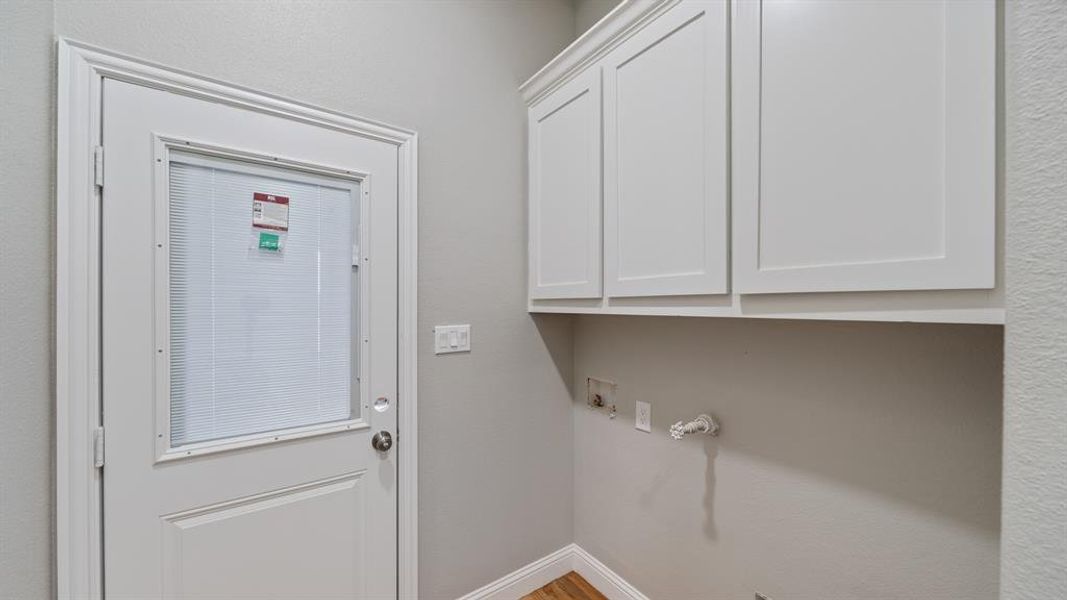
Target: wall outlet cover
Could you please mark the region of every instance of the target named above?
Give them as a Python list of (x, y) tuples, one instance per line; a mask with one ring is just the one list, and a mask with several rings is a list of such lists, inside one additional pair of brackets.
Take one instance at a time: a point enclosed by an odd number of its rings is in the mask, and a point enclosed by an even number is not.
[(635, 418), (635, 429), (645, 432), (651, 432), (651, 407), (650, 403), (641, 401), (636, 401)]

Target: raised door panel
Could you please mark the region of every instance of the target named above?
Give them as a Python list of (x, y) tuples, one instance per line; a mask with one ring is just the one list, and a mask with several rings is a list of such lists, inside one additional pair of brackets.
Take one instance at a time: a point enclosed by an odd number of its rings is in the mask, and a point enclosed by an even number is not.
[(727, 5), (723, 2), (680, 2), (616, 48), (604, 59), (605, 127), (604, 135), (605, 243), (605, 283), (607, 296), (620, 297), (727, 293), (727, 222), (728, 66)]
[(530, 189), (529, 220), (529, 294), (533, 299), (594, 298), (601, 296), (601, 137), (601, 90), (599, 69), (591, 68), (531, 108), (529, 114)]
[(359, 472), (169, 515), (162, 516), (163, 542), (162, 554), (163, 598), (338, 598), (366, 594), (366, 574), (359, 569), (364, 564), (366, 507), (363, 497), (363, 473)]
[(736, 2), (734, 49), (734, 267), (735, 289), (742, 293), (987, 288), (994, 286), (994, 120), (995, 20), (992, 0), (865, 1), (811, 0), (804, 2)]

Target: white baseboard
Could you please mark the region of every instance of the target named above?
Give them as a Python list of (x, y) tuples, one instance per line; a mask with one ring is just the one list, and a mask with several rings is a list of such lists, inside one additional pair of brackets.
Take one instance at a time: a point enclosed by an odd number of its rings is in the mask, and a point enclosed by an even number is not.
[(598, 560), (576, 544), (570, 544), (458, 599), (459, 600), (516, 600), (573, 570), (577, 572), (610, 600), (649, 600), (646, 596)]
[(572, 569), (584, 578), (610, 600), (650, 600), (642, 593), (635, 587), (579, 546), (572, 543)]
[(554, 552), (523, 567), (479, 589), (462, 596), (459, 600), (516, 600), (573, 570), (573, 544)]

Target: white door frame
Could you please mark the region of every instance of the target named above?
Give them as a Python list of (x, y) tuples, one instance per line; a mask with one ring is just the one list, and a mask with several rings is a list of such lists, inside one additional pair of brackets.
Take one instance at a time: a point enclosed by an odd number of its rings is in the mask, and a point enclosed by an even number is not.
[(324, 127), (394, 144), (398, 150), (398, 439), (404, 442), (398, 445), (398, 598), (417, 598), (417, 321), (417, 134), (412, 131), (339, 113), (126, 56), (67, 39), (58, 40), (57, 159), (56, 184), (56, 556), (58, 598), (102, 598), (102, 473), (96, 464), (94, 437), (101, 424), (100, 299), (100, 191), (95, 182), (98, 165), (96, 150), (101, 141), (102, 82), (105, 77)]

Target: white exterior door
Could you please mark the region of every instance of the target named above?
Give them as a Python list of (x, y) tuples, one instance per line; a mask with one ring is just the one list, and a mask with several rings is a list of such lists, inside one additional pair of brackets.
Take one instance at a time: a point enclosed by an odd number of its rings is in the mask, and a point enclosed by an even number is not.
[(107, 79), (103, 89), (102, 338), (104, 448), (104, 557), (106, 598), (396, 598), (397, 454), (380, 441), (396, 434), (397, 333), (397, 151), (394, 145), (219, 102), (213, 102)]

